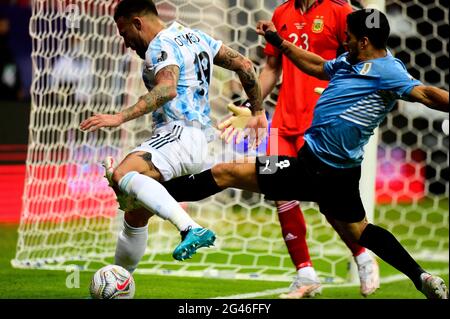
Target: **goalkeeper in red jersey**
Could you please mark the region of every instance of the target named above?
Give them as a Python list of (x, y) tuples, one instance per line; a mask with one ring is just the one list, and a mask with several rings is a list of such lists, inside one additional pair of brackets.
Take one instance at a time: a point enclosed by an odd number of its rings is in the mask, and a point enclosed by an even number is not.
[[(267, 151), (268, 155), (296, 156), (298, 152), (304, 143), (304, 133), (310, 126), (312, 121), (314, 108), (320, 95), (314, 93), (315, 88), (324, 88), (328, 85), (328, 81), (320, 80), (301, 71), (275, 47), (268, 43), (264, 49), (268, 60), (259, 77), (261, 84), (263, 99), (271, 93), (282, 74), (282, 83), (273, 118)], [(342, 49), (345, 40), (346, 16), (353, 10), (346, 0), (290, 0), (277, 7), (273, 15), (272, 21), (283, 38), (303, 49), (319, 55), (326, 60), (334, 59)], [(281, 295), (282, 298), (293, 298), (312, 297), (321, 291), (320, 283), (312, 264), (306, 241), (306, 223), (298, 201), (276, 201), (283, 237), (292, 260), (297, 270), (297, 276), (291, 286), (291, 292)], [(361, 294), (367, 296), (374, 292), (379, 286), (379, 277), (378, 266), (374, 258), (359, 244), (344, 240), (346, 244), (352, 252), (358, 268), (361, 286)], [(334, 225), (333, 218), (327, 218), (330, 224)]]

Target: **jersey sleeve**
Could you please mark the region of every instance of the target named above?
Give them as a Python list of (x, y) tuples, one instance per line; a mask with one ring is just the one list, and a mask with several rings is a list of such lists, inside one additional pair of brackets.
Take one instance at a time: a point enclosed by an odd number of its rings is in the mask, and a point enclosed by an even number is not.
[(412, 89), (416, 86), (423, 85), (421, 82), (413, 78), (408, 72), (406, 68), (403, 63), (399, 60), (395, 58), (393, 65), (390, 67), (385, 68), (386, 73), (381, 77), (381, 88), (393, 92), (400, 99), (408, 100), (408, 96)]
[(181, 56), (181, 53), (176, 46), (176, 44), (172, 43), (170, 40), (162, 38), (163, 39), (157, 39), (152, 42), (146, 54), (146, 62), (147, 66), (153, 69), (155, 75), (162, 69), (170, 65), (176, 65), (181, 69), (183, 65), (183, 60)]
[(342, 61), (345, 57), (348, 54), (346, 53), (343, 54), (337, 58), (330, 60), (326, 61), (324, 65), (324, 69), (325, 73), (329, 76), (330, 79), (335, 75), (337, 71), (341, 66), (343, 62)]
[(216, 56), (222, 46), (223, 42), (219, 40), (217, 40), (213, 38), (207, 34), (201, 31), (197, 30), (196, 31), (202, 39), (204, 41), (205, 41), (210, 48), (213, 56), (214, 57)]

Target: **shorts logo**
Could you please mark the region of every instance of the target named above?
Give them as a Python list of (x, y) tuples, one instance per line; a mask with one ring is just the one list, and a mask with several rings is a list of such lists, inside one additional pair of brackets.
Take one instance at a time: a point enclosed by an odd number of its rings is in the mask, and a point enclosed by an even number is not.
[(274, 164), (281, 169), (282, 169), (290, 167), (290, 163), (289, 160), (286, 160), (282, 161), (278, 163)]
[(323, 31), (324, 27), (324, 25), (323, 16), (316, 16), (316, 17), (313, 21), (312, 28), (312, 32), (315, 33), (321, 33)]
[(266, 166), (262, 169), (261, 173), (270, 173), (268, 174), (272, 173), (272, 169), (268, 166), (270, 166), (270, 161), (271, 160), (267, 159), (265, 165)]
[(278, 169), (284, 169), (290, 167), (291, 165), (289, 160), (284, 160), (279, 162), (271, 161), (271, 159), (266, 159), (263, 167), (262, 165), (259, 169), (260, 174), (271, 174), (275, 173)]

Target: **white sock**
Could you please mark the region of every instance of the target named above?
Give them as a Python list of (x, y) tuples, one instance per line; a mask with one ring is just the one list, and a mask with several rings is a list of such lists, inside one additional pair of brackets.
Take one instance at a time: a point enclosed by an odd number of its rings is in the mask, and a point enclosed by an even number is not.
[(354, 258), (354, 259), (357, 264), (358, 265), (362, 265), (374, 259), (372, 257), (369, 253), (367, 249), (364, 252), (355, 257)]
[(317, 275), (313, 267), (308, 266), (306, 267), (299, 268), (297, 272), (299, 277), (308, 278), (313, 280), (317, 279)]
[(142, 227), (136, 228), (129, 225), (124, 221), (123, 228), (118, 237), (115, 254), (115, 264), (123, 267), (131, 273), (137, 268), (137, 266), (144, 254), (147, 246), (148, 234), (148, 225)]
[(119, 186), (122, 191), (136, 198), (143, 206), (162, 218), (171, 222), (181, 231), (186, 229), (190, 226), (193, 228), (197, 228), (201, 227), (184, 211), (180, 205), (159, 182), (147, 176), (134, 172), (128, 172), (119, 182)]

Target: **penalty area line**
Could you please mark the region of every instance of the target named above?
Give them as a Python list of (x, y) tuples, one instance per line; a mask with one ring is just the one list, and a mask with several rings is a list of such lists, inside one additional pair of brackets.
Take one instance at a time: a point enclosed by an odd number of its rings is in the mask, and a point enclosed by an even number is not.
[[(228, 296), (223, 296), (211, 298), (212, 299), (252, 299), (260, 297), (282, 294), (288, 292), (290, 288), (280, 288), (276, 289), (265, 290), (258, 292), (232, 295)], [(381, 278), (380, 281), (381, 284), (386, 283), (391, 283), (404, 280), (408, 280), (409, 278), (403, 274), (399, 274)], [(359, 282), (357, 283), (331, 284), (327, 284), (321, 285), (325, 289), (333, 289), (345, 287), (359, 287)], [(449, 270), (447, 269), (440, 269), (438, 270), (431, 270), (430, 273), (435, 274), (448, 274)]]

